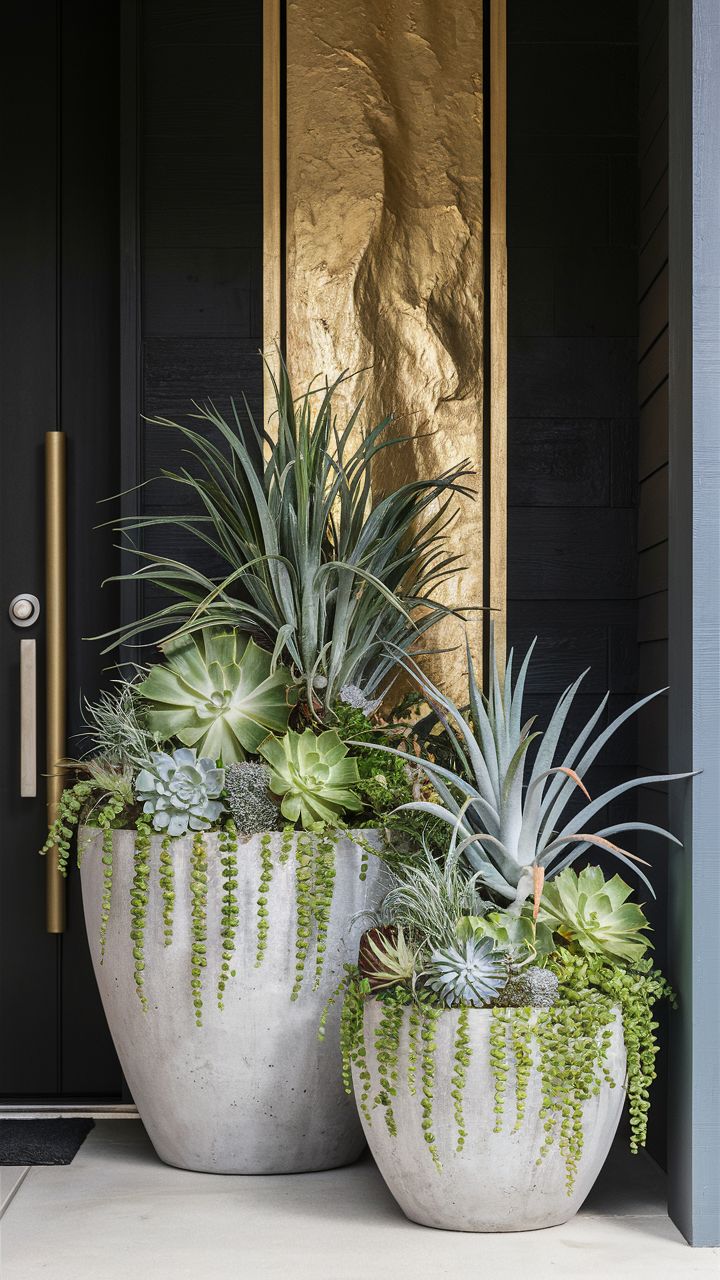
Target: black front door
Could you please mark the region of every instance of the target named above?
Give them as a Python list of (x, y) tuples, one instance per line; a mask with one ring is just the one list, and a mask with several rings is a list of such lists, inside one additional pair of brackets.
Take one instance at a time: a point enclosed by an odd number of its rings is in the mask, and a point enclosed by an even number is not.
[[(121, 1077), (88, 962), (77, 877), (67, 884), (67, 930), (60, 935), (45, 932), (45, 865), (36, 852), (43, 842), (46, 817), (44, 698), (46, 662), (43, 452), (46, 432), (62, 428), (67, 437), (68, 585), (67, 666), (69, 734), (80, 729), (80, 697), (97, 693), (103, 661), (97, 648), (81, 639), (112, 624), (117, 615), (116, 591), (98, 585), (116, 567), (111, 534), (92, 532), (98, 520), (97, 500), (115, 489), (119, 457), (117, 390), (117, 200), (117, 16), (112, 5), (79, 0), (60, 5), (12, 0), (3, 5), (2, 61), (0, 421), (2, 464), (0, 475), (0, 549), (3, 706), (2, 725), (0, 891), (0, 1093), (4, 1102), (119, 1100)], [(37, 640), (37, 796), (20, 796), (20, 639)], [(7, 612), (12, 598), (28, 593), (39, 598), (40, 614), (34, 626), (19, 628)], [(68, 751), (82, 749), (69, 737)]]
[[(67, 437), (68, 583), (67, 665), (69, 754), (80, 752), (81, 696), (95, 696), (113, 659), (85, 640), (154, 602), (100, 583), (120, 568), (113, 532), (94, 528), (118, 509), (97, 502), (179, 460), (169, 434), (146, 430), (142, 416), (183, 414), (192, 399), (211, 398), (227, 410), (229, 397), (244, 391), (257, 410), (262, 382), (258, 352), (262, 339), (261, 0), (220, 0), (209, 7), (195, 0), (8, 0), (2, 7), (0, 283), (0, 620), (2, 683), (0, 794), (0, 1107), (12, 1103), (114, 1103), (123, 1099), (123, 1083), (92, 976), (76, 874), (67, 881), (67, 928), (59, 936), (45, 932), (45, 863), (37, 855), (47, 824), (44, 767), (45, 581), (43, 455), (46, 432), (61, 429)], [(20, 796), (20, 641), (37, 641), (38, 796)], [(8, 616), (10, 601), (26, 593), (38, 597), (41, 613), (35, 625), (20, 629)], [(173, 512), (174, 495), (170, 485), (140, 489), (137, 510)], [(170, 524), (162, 550), (182, 554), (177, 531)]]

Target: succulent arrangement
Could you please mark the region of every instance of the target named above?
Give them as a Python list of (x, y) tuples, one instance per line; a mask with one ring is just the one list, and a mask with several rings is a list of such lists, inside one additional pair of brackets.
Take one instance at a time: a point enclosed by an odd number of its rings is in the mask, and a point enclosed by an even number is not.
[[(321, 974), (333, 893), (336, 836), (351, 829), (366, 858), (381, 853), (393, 878), (344, 982), (341, 1038), (346, 1088), (354, 1065), (362, 1082), (360, 1109), (381, 1108), (393, 1133), (399, 1033), (406, 1024), (411, 1048), (408, 1086), (422, 1075), (423, 1131), (435, 1162), (432, 1121), (435, 1030), (444, 1010), (459, 1010), (453, 1079), (459, 1150), (466, 1139), (461, 1099), (470, 1064), (469, 1018), (490, 1010), (497, 1127), (513, 1070), (519, 1126), (530, 1071), (543, 1076), (544, 1155), (557, 1132), (571, 1184), (582, 1147), (582, 1106), (603, 1077), (611, 1026), (620, 1008), (627, 1051), (632, 1150), (644, 1142), (655, 1046), (653, 1006), (671, 990), (646, 957), (648, 922), (625, 881), (585, 862), (598, 849), (652, 886), (636, 854), (615, 837), (642, 831), (678, 844), (673, 834), (649, 823), (604, 820), (606, 805), (659, 778), (633, 778), (592, 798), (587, 774), (606, 742), (649, 697), (605, 724), (606, 697), (568, 747), (559, 747), (582, 676), (562, 694), (542, 734), (522, 708), (532, 647), (514, 679), (512, 653), (503, 676), (492, 653), (489, 690), (482, 694), (468, 648), (468, 707), (462, 710), (423, 674), (417, 663), (429, 629), (452, 609), (438, 600), (437, 589), (459, 568), (446, 543), (456, 499), (469, 493), (464, 463), (375, 501), (371, 473), (381, 451), (399, 445), (385, 419), (351, 446), (362, 405), (338, 425), (333, 400), (338, 382), (295, 398), (281, 365), (274, 440), (248, 416), (244, 431), (234, 407), (229, 423), (212, 405), (197, 409), (204, 431), (160, 419), (159, 427), (181, 433), (193, 465), (162, 476), (193, 498), (199, 511), (176, 522), (220, 562), (216, 577), (132, 545), (141, 563), (133, 575), (170, 596), (165, 606), (108, 636), (110, 646), (159, 632), (159, 661), (122, 672), (85, 712), (88, 752), (77, 762), (45, 845), (67, 872), (74, 832), (80, 823), (100, 829), (103, 873), (100, 954), (113, 908), (113, 830), (136, 828), (129, 930), (138, 996), (146, 1010), (144, 945), (149, 895), (159, 892), (165, 944), (173, 944), (174, 840), (191, 840), (192, 1000), (200, 1026), (207, 931), (208, 833), (214, 833), (223, 891), (221, 1009), (241, 917), (237, 874), (245, 840), (259, 836), (261, 855), (256, 899), (258, 966), (268, 947), (272, 833), (279, 832), (280, 863), (295, 857), (297, 909), (295, 1000), (300, 993), (311, 934), (316, 936), (315, 990)], [(374, 1097), (364, 1055), (363, 1008), (369, 998), (383, 1006), (376, 1045), (385, 1083)], [(410, 675), (428, 714), (406, 720), (407, 701), (389, 711), (395, 677)], [(121, 521), (121, 533), (132, 541), (164, 516)], [(152, 884), (148, 852), (154, 833), (161, 837), (159, 883)], [(384, 846), (362, 835), (382, 827)]]
[[(443, 1010), (460, 1010), (453, 1075), (459, 1151), (467, 1138), (461, 1097), (470, 1071), (468, 1021), (478, 1009), (490, 1011), (490, 1057), (495, 1080), (496, 1128), (502, 1128), (506, 1097), (514, 1075), (517, 1127), (522, 1123), (529, 1072), (538, 1072), (542, 1082), (544, 1137), (540, 1160), (558, 1138), (571, 1191), (583, 1144), (583, 1105), (608, 1077), (606, 1062), (616, 1010), (620, 1010), (628, 1056), (628, 1090), (632, 1151), (645, 1141), (656, 1041), (653, 1005), (673, 993), (647, 957), (649, 923), (629, 885), (617, 874), (608, 877), (598, 865), (572, 866), (593, 847), (633, 869), (651, 893), (651, 886), (635, 855), (609, 838), (621, 832), (649, 831), (678, 844), (669, 831), (630, 820), (591, 829), (592, 820), (607, 804), (649, 779), (633, 779), (592, 800), (584, 780), (601, 747), (644, 699), (596, 734), (606, 699), (576, 739), (558, 757), (558, 745), (579, 680), (563, 694), (542, 737), (524, 717), (521, 704), (532, 648), (513, 685), (511, 654), (503, 682), (495, 664), (487, 697), (478, 688), (470, 654), (468, 711), (462, 712), (404, 658), (431, 709), (429, 721), (418, 723), (415, 750), (379, 743), (377, 748), (419, 770), (426, 780), (421, 793), (400, 807), (425, 833), (418, 850), (393, 866), (394, 881), (361, 942), (357, 964), (346, 977), (342, 1024), (344, 1079), (349, 1087), (353, 1067), (359, 1084), (358, 1104), (369, 1123), (373, 1108), (381, 1109), (391, 1135), (397, 1131), (392, 1101), (398, 1090), (399, 1037), (407, 1035), (408, 1091), (415, 1092), (415, 1071), (421, 1071), (423, 1128), (431, 1155), (439, 1164), (432, 1127), (435, 1032)], [(375, 1044), (382, 1086), (375, 1094), (367, 1062), (363, 1006), (370, 999), (381, 1002)], [(566, 813), (573, 794), (581, 796), (574, 818)]]
[[(234, 406), (227, 422), (212, 405), (197, 410), (204, 429), (160, 420), (155, 427), (178, 433), (192, 460), (186, 470), (162, 473), (194, 507), (176, 520), (198, 550), (212, 550), (220, 569), (208, 579), (195, 564), (153, 556), (141, 546), (145, 530), (167, 517), (121, 521), (120, 532), (141, 562), (133, 575), (169, 596), (164, 607), (109, 636), (110, 644), (157, 637), (156, 661), (121, 669), (96, 702), (84, 704), (88, 750), (79, 761), (64, 763), (70, 779), (43, 851), (55, 850), (61, 871), (67, 872), (75, 830), (80, 824), (101, 829), (104, 891), (100, 924), (101, 952), (113, 906), (113, 829), (135, 828), (137, 835), (129, 938), (135, 962), (138, 994), (144, 1006), (144, 932), (150, 894), (161, 893), (166, 942), (172, 943), (173, 841), (192, 839), (192, 928), (197, 947), (192, 980), (192, 1001), (200, 1010), (210, 833), (220, 851), (228, 919), (238, 923), (234, 875), (245, 839), (260, 837), (262, 863), (257, 889), (258, 964), (268, 947), (268, 889), (273, 875), (270, 833), (281, 832), (282, 860), (296, 859), (298, 989), (311, 934), (315, 931), (318, 982), (332, 901), (336, 834), (384, 826), (391, 811), (412, 798), (411, 768), (377, 749), (401, 740), (406, 729), (379, 711), (399, 671), (398, 656), (415, 652), (429, 627), (453, 610), (436, 598), (437, 589), (459, 567), (446, 542), (457, 498), (467, 494), (468, 467), (462, 463), (432, 480), (411, 482), (383, 499), (372, 496), (372, 470), (381, 452), (399, 447), (389, 418), (370, 426), (353, 446), (362, 401), (342, 425), (334, 409), (338, 382), (294, 396), (282, 361), (277, 381), (273, 439), (257, 427), (247, 407), (243, 425)], [(361, 880), (379, 844), (358, 834)], [(159, 885), (149, 871), (152, 836), (162, 837)], [(232, 931), (226, 919), (221, 924), (225, 941)]]

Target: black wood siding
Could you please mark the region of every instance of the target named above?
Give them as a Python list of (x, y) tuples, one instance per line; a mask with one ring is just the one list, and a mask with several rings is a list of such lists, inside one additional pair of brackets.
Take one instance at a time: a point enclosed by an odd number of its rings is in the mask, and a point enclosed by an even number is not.
[[(636, 511), (637, 385), (637, 25), (633, 4), (569, 5), (546, 0), (508, 0), (509, 66), (508, 250), (509, 254), (509, 561), (508, 602), (510, 643), (522, 651), (536, 634), (539, 638), (528, 700), (545, 715), (566, 684), (590, 665), (571, 728), (590, 713), (606, 688), (612, 692), (608, 714), (618, 713), (637, 691)], [(596, 791), (635, 768), (635, 738), (632, 726), (609, 744), (590, 787)]]
[[(129, 278), (138, 282), (136, 306), (124, 335), (125, 353), (138, 352), (137, 368), (125, 381), (124, 445), (127, 469), (137, 484), (161, 468), (187, 465), (180, 436), (143, 423), (140, 415), (181, 418), (193, 412), (192, 401), (212, 400), (227, 417), (232, 396), (241, 405), (244, 392), (254, 413), (260, 414), (262, 379), (259, 351), (262, 339), (262, 0), (201, 6), (191, 0), (141, 0), (135, 34), (126, 37), (125, 62), (137, 66), (137, 91), (125, 104), (125, 131), (134, 130), (138, 148), (127, 155), (124, 166), (125, 241), (136, 240), (127, 256)], [(207, 572), (215, 568), (184, 532), (170, 525), (144, 535), (145, 549), (184, 559), (192, 548), (193, 561)], [(141, 489), (134, 502), (139, 512), (171, 514), (187, 508), (187, 498), (178, 487), (163, 482)], [(164, 594), (148, 590), (125, 595), (125, 620), (168, 601)]]

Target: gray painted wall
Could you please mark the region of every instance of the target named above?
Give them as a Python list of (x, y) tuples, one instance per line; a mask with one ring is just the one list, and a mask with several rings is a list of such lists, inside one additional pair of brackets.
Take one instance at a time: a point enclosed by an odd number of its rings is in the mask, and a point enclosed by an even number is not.
[(720, 6), (716, 0), (670, 0), (669, 53), (669, 306), (670, 328), (669, 434), (669, 767), (703, 769), (697, 780), (670, 788), (671, 823), (684, 840), (685, 851), (670, 863), (669, 966), (681, 1003), (670, 1040), (669, 1201), (671, 1214), (690, 1242), (696, 1245), (720, 1244), (720, 377)]

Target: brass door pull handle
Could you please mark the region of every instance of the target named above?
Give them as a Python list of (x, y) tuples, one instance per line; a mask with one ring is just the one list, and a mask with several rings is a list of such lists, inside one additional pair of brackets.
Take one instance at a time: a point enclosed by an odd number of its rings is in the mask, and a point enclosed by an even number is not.
[(29, 638), (20, 640), (20, 797), (35, 797), (37, 793), (37, 683), (36, 660), (36, 640)]

